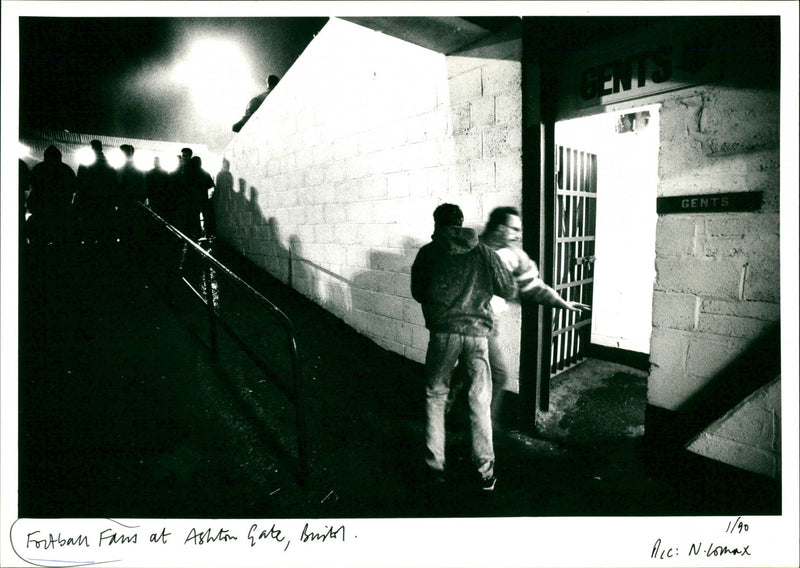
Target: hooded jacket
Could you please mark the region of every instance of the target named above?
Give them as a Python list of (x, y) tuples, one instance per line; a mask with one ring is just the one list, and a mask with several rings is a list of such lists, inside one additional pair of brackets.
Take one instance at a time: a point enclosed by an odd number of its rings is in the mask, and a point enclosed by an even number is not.
[(476, 232), (472, 229), (459, 227), (438, 227), (432, 236), (432, 242), (421, 248), (412, 266), (411, 279), (411, 295), (421, 304), (427, 328), (432, 332), (443, 332), (474, 336), (487, 336), (491, 330), (493, 324), (490, 303), (493, 294), (507, 299), (514, 294), (515, 285), (512, 277), (499, 258), (489, 247), (479, 243)]
[(31, 191), (27, 200), (27, 209), (34, 215), (40, 215), (49, 219), (57, 218), (68, 214), (76, 187), (76, 177), (72, 169), (66, 164), (62, 162), (62, 154), (56, 147), (50, 146), (45, 150), (44, 161), (37, 164), (31, 169), (30, 180)]

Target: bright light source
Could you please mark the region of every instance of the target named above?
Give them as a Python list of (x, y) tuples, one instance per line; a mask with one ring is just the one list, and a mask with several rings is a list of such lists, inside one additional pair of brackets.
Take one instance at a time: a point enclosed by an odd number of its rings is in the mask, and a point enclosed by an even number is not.
[(95, 155), (93, 151), (90, 147), (83, 147), (76, 150), (75, 155), (76, 160), (79, 165), (88, 166), (95, 162)]
[(167, 154), (159, 154), (162, 169), (168, 172), (172, 172), (178, 169), (179, 165), (179, 160), (176, 154), (169, 153)]
[(124, 164), (126, 159), (124, 153), (118, 148), (110, 149), (106, 155), (109, 165), (115, 169), (121, 168)]
[(221, 169), (222, 160), (221, 157), (215, 154), (211, 153), (203, 157), (202, 167), (207, 171), (215, 178), (217, 172)]
[(134, 154), (133, 159), (134, 167), (139, 170), (144, 172), (148, 171), (153, 167), (153, 163), (154, 153), (149, 150), (137, 150)]
[(258, 91), (259, 87), (252, 79), (247, 60), (237, 45), (228, 41), (216, 39), (203, 39), (193, 44), (184, 60), (176, 66), (173, 72), (173, 79), (189, 88), (192, 94), (195, 107), (202, 115), (204, 119), (220, 123), (232, 123), (240, 118), (249, 99)]
[(28, 146), (20, 142), (18, 144), (18, 158), (21, 159), (31, 156), (30, 149)]

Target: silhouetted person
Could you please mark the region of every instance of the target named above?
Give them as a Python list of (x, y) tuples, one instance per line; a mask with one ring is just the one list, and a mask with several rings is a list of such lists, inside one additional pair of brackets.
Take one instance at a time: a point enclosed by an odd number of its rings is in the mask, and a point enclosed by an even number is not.
[(143, 203), (147, 196), (144, 173), (137, 168), (134, 163), (135, 148), (129, 144), (124, 144), (119, 147), (125, 157), (125, 163), (117, 170), (117, 177), (120, 199), (118, 204), (120, 216), (120, 231), (124, 239), (135, 241), (141, 240), (143, 230), (141, 219), (136, 203)]
[(244, 125), (261, 105), (266, 98), (272, 91), (279, 82), (279, 78), (275, 75), (269, 75), (266, 81), (267, 85), (267, 90), (252, 98), (248, 104), (244, 115), (238, 122), (233, 125), (232, 130), (238, 133)]
[(153, 162), (153, 168), (145, 174), (145, 185), (147, 198), (150, 208), (157, 214), (166, 220), (169, 216), (169, 212), (174, 205), (172, 204), (168, 186), (169, 182), (169, 175), (161, 166), (160, 157), (154, 157)]
[(227, 159), (223, 159), (221, 169), (216, 175), (215, 184), (215, 188), (209, 200), (208, 207), (208, 215), (205, 219), (207, 236), (211, 238), (216, 237), (216, 208), (220, 193), (226, 199), (231, 197), (233, 191), (234, 183), (233, 175), (230, 171), (230, 163)]
[[(172, 223), (175, 211), (175, 203), (170, 180), (170, 174), (161, 167), (161, 160), (157, 156), (153, 158), (153, 167), (145, 175), (145, 185), (148, 204), (152, 211), (168, 222)], [(150, 229), (144, 233), (149, 236), (147, 247), (153, 254), (154, 266), (161, 271), (171, 269), (168, 263), (172, 260), (169, 255), (174, 249), (175, 239), (162, 226), (156, 223), (149, 223)]]
[(123, 199), (139, 201), (143, 203), (147, 197), (144, 173), (135, 167), (134, 162), (134, 156), (135, 150), (133, 146), (128, 144), (123, 144), (119, 147), (125, 156), (125, 161), (118, 171), (118, 177), (119, 189)]
[(179, 169), (184, 170), (188, 166), (190, 161), (193, 156), (193, 150), (188, 147), (183, 147), (179, 156)]
[(169, 174), (168, 191), (170, 198), (171, 211), (169, 211), (165, 219), (177, 228), (181, 232), (189, 236), (188, 222), (190, 215), (189, 209), (191, 202), (189, 184), (190, 163), (193, 152), (190, 148), (183, 148), (178, 156), (179, 163), (179, 167), (174, 171)]
[(27, 222), (29, 229), (28, 233), (32, 243), (42, 244), (64, 242), (72, 237), (72, 202), (76, 188), (76, 176), (72, 169), (62, 162), (62, 153), (53, 145), (49, 145), (44, 153), (44, 161), (33, 167), (30, 176), (31, 191), (27, 201), (27, 208), (31, 215)]
[[(200, 237), (206, 228), (206, 223), (209, 206), (209, 193), (214, 187), (214, 181), (210, 173), (202, 168), (202, 159), (198, 156), (193, 156), (190, 161), (189, 180), (190, 190), (192, 197), (192, 217), (193, 231)], [(199, 223), (201, 213), (203, 218), (203, 224), (202, 229)], [(198, 225), (193, 225), (196, 218)], [(206, 232), (205, 236), (209, 236)]]
[(508, 298), (514, 294), (514, 284), (511, 276), (495, 252), (479, 242), (475, 230), (462, 227), (463, 215), (459, 207), (452, 204), (442, 204), (434, 212), (435, 227), (431, 242), (420, 249), (412, 266), (411, 277), (412, 297), (421, 304), (426, 326), (430, 333), (425, 365), (426, 385), (426, 462), (432, 479), (437, 482), (445, 481), (445, 410), (453, 371), (457, 362), (467, 369), (473, 465), (483, 491), (494, 490), (494, 453), (490, 407), (491, 397), (491, 381), (488, 357), (488, 336), (493, 327), (493, 318), (489, 303), (493, 295)]
[(202, 227), (200, 217), (208, 198), (208, 190), (213, 187), (213, 180), (210, 174), (202, 169), (202, 161), (199, 156), (187, 156), (188, 152), (182, 152), (181, 166), (171, 177), (171, 185), (174, 192), (176, 203), (175, 226), (185, 235), (195, 241), (202, 236)]
[(105, 156), (102, 143), (98, 140), (91, 140), (91, 146), (95, 156), (94, 162), (89, 165), (81, 165), (78, 170), (77, 179), (77, 190), (75, 198), (75, 205), (85, 238), (97, 242), (110, 239), (115, 239), (118, 221), (119, 193), (117, 185), (117, 172), (109, 164)]

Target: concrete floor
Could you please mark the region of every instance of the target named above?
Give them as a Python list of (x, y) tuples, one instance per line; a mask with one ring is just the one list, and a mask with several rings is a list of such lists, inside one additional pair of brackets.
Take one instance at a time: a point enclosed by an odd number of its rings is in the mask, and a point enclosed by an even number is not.
[(623, 366), (592, 359), (553, 380), (551, 411), (539, 417), (536, 437), (506, 427), (495, 434), (498, 484), (494, 493), (483, 494), (467, 482), (468, 438), (455, 422), (447, 444), (454, 477), (446, 486), (433, 489), (424, 482), (422, 463), (424, 432), (421, 367), (376, 346), (321, 308), (218, 246), (215, 253), (292, 318), (297, 333), (301, 368), (307, 383), (310, 483), (299, 482), (294, 408), (285, 395), (292, 380), (283, 331), (271, 316), (222, 276), (215, 290), (221, 311), (231, 323), (235, 336), (220, 328), (217, 356), (211, 346), (207, 314), (198, 300), (177, 284), (168, 264), (134, 252), (119, 244), (105, 248), (75, 247), (66, 250), (24, 251), (21, 267), (19, 498), (19, 517), (206, 518), (329, 518), (629, 516), (773, 514), (780, 511), (778, 490), (768, 479), (689, 456), (665, 467), (643, 443), (646, 374)]

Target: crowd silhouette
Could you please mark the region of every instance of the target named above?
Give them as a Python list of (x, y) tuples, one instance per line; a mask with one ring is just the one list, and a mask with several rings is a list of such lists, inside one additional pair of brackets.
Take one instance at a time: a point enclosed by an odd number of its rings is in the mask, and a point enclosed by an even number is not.
[[(154, 157), (152, 168), (145, 173), (134, 165), (135, 148), (128, 143), (118, 147), (125, 157), (124, 164), (115, 170), (106, 157), (102, 141), (95, 139), (90, 144), (94, 157), (91, 163), (78, 165), (77, 173), (62, 160), (62, 152), (54, 144), (45, 149), (43, 161), (30, 169), (23, 160), (19, 161), (20, 244), (29, 245), (136, 243), (144, 237), (141, 223), (137, 222), (137, 202), (145, 205), (186, 236), (196, 241), (202, 238), (213, 240), (216, 232), (215, 187), (229, 192), (233, 187), (233, 178), (226, 159), (215, 178), (202, 167), (202, 159), (187, 147), (181, 149), (178, 168), (170, 173), (163, 169), (160, 157)], [(278, 76), (270, 75), (266, 80), (266, 90), (251, 99), (242, 118), (232, 129), (237, 133), (279, 83)]]
[[(125, 143), (119, 147), (125, 158), (124, 164), (115, 169), (108, 161), (101, 140), (92, 140), (90, 145), (95, 157), (90, 164), (80, 164), (76, 172), (62, 160), (62, 151), (52, 144), (44, 152), (44, 159), (29, 170), (25, 162), (20, 160), (20, 213), (21, 245), (50, 246), (67, 244), (104, 245), (119, 243), (143, 247), (146, 236), (137, 203), (143, 204), (188, 237), (196, 241), (214, 236), (214, 204), (212, 198), (216, 184), (211, 174), (202, 168), (202, 158), (194, 155), (191, 148), (183, 148), (178, 158), (180, 166), (171, 173), (163, 169), (160, 157), (154, 157), (152, 169), (144, 172), (134, 165), (135, 147)], [(216, 177), (222, 184), (230, 183), (229, 164)]]

